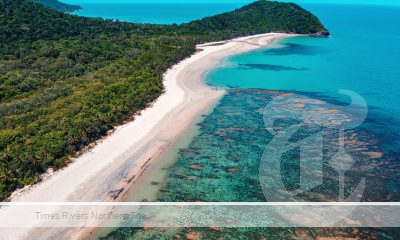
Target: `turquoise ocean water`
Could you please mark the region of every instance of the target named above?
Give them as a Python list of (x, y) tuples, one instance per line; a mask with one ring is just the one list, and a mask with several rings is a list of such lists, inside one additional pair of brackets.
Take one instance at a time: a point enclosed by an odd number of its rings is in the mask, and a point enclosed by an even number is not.
[(326, 4), (314, 5), (302, 5), (317, 15), (331, 32), (333, 37), (326, 39), (304, 37), (294, 38), (281, 41), (274, 49), (261, 50), (230, 58), (224, 67), (217, 69), (209, 75), (209, 83), (222, 87), (257, 88), (300, 91), (319, 93), (334, 97), (342, 97), (337, 93), (341, 89), (351, 90), (361, 95), (366, 100), (370, 110), (376, 121), (381, 120), (376, 127), (379, 132), (387, 126), (390, 130), (384, 132), (389, 141), (395, 141), (398, 146), (400, 138), (398, 125), (400, 116), (400, 100), (398, 92), (400, 88), (400, 47), (398, 43), (400, 39), (400, 7), (348, 5), (330, 5)]
[[(350, 119), (357, 118), (356, 109), (346, 110), (350, 98), (338, 93), (341, 89), (353, 91), (364, 98), (368, 107), (368, 115), (362, 125), (354, 129), (349, 129), (344, 132), (345, 151), (354, 161), (345, 174), (344, 198), (349, 196), (362, 179), (366, 177), (366, 188), (360, 201), (398, 201), (400, 197), (400, 44), (400, 7), (363, 5), (319, 4), (300, 4), (317, 15), (333, 35), (329, 38), (296, 37), (279, 41), (271, 48), (262, 49), (227, 58), (222, 64), (208, 74), (205, 79), (208, 84), (227, 89), (228, 93), (214, 109), (199, 125), (199, 131), (188, 146), (180, 150), (175, 165), (165, 170), (168, 177), (162, 182), (149, 187), (161, 188), (156, 201), (268, 201), (268, 193), (274, 193), (277, 180), (271, 171), (259, 172), (264, 152), (274, 137), (265, 125), (265, 117), (275, 118), (274, 112), (265, 112), (270, 103), (278, 116), (283, 113), (293, 116), (302, 116), (302, 120), (308, 120), (308, 124), (299, 129), (288, 142), (296, 143), (325, 129), (323, 143), (323, 184), (295, 197), (299, 201), (338, 201), (340, 196), (339, 169), (332, 161), (340, 149), (340, 133), (337, 126), (351, 125)], [(127, 21), (157, 23), (180, 23), (237, 8), (240, 4), (171, 4), (154, 5), (150, 4), (108, 5), (82, 4), (84, 9), (75, 14), (92, 17), (103, 17)], [(299, 150), (295, 149), (282, 155), (280, 175), (286, 188), (290, 191), (300, 189)], [(259, 239), (263, 236), (269, 239), (283, 239), (294, 235), (292, 230), (226, 230), (219, 232), (203, 231), (202, 235), (212, 239), (221, 234), (227, 239), (231, 236), (246, 239)], [(168, 237), (166, 232), (139, 231), (135, 229), (120, 229), (110, 235), (109, 239), (123, 239), (131, 237)], [(356, 234), (345, 236), (350, 237), (362, 236), (366, 238), (379, 235), (381, 239), (392, 238), (388, 232), (364, 229)], [(273, 128), (278, 131), (296, 123), (294, 122), (281, 122)], [(310, 230), (309, 235), (330, 234), (319, 230)], [(183, 232), (171, 232), (171, 238), (191, 230), (187, 229)], [(273, 200), (283, 200), (278, 193)]]
[[(400, 22), (400, 7), (356, 5), (303, 4), (303, 6), (317, 15), (331, 32), (332, 37), (327, 39), (304, 37), (300, 37), (283, 40), (278, 43), (271, 49), (262, 49), (226, 59), (224, 64), (210, 73), (207, 79), (209, 84), (225, 88), (233, 88), (248, 89), (255, 88), (301, 92), (307, 95), (318, 94), (321, 98), (341, 101), (345, 105), (349, 99), (343, 95), (339, 94), (339, 90), (344, 89), (356, 92), (366, 100), (369, 112), (366, 120), (360, 128), (374, 138), (375, 145), (382, 152), (387, 160), (379, 163), (378, 171), (384, 172), (381, 180), (385, 182), (389, 189), (384, 190), (394, 193), (397, 197), (400, 192), (399, 173), (400, 119), (400, 100), (399, 96), (400, 84), (400, 47), (398, 43), (400, 38), (400, 28), (397, 27)], [(381, 201), (386, 199), (383, 192)]]

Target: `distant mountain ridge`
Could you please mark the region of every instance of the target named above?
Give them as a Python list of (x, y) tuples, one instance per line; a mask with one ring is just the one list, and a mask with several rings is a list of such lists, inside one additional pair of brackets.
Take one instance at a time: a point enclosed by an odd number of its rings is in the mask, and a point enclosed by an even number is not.
[(55, 0), (31, 0), (31, 1), (36, 3), (41, 4), (50, 8), (57, 11), (62, 12), (73, 12), (81, 9), (81, 7), (77, 5), (72, 5), (60, 2), (61, 1)]

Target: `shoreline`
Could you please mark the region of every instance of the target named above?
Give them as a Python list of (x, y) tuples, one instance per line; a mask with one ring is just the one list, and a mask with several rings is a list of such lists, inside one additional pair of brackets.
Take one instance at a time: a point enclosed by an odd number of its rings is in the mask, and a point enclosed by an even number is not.
[[(208, 64), (207, 68), (202, 69), (200, 76), (194, 76), (200, 79), (200, 83), (211, 90), (222, 92), (223, 94), (202, 109), (197, 116), (193, 116), (190, 126), (185, 129), (181, 130), (181, 132), (169, 146), (160, 155), (153, 158), (152, 163), (147, 171), (145, 171), (141, 174), (141, 178), (150, 177), (153, 170), (152, 168), (162, 168), (154, 166), (159, 164), (166, 159), (164, 153), (175, 156), (171, 157), (174, 158), (178, 155), (178, 150), (189, 145), (191, 141), (197, 134), (199, 132), (197, 124), (205, 118), (205, 116), (211, 113), (218, 103), (226, 93), (226, 91), (207, 85), (204, 80), (208, 73), (217, 67), (223, 66), (225, 59), (232, 56), (264, 47), (268, 47), (276, 41), (283, 38), (297, 36), (295, 35), (290, 35), (286, 34), (277, 36), (273, 36), (269, 33), (267, 34), (256, 35), (240, 38), (237, 39), (241, 39), (261, 41), (264, 45), (252, 49), (244, 48), (242, 44), (239, 48), (224, 50), (219, 50), (211, 54), (218, 55), (214, 65)], [(136, 202), (149, 200), (152, 201), (154, 196), (150, 196), (150, 199), (146, 198), (138, 198), (137, 196), (131, 197), (136, 194), (136, 189), (141, 187), (139, 180), (129, 187), (128, 191), (124, 194), (120, 200), (125, 201), (132, 201)], [(218, 43), (222, 43), (226, 44), (231, 42), (235, 42), (235, 39), (221, 42), (215, 42), (197, 45), (198, 48), (203, 48)], [(185, 139), (189, 134), (189, 139)], [(146, 182), (150, 184), (150, 181)]]
[[(179, 63), (166, 72), (163, 83), (165, 88), (165, 93), (158, 98), (150, 107), (142, 111), (133, 121), (115, 128), (114, 133), (99, 142), (93, 149), (76, 159), (68, 166), (49, 177), (39, 184), (28, 187), (26, 190), (13, 195), (12, 202), (80, 202), (119, 201), (131, 190), (142, 174), (151, 166), (162, 160), (164, 154), (185, 134), (187, 130), (193, 127), (201, 114), (223, 97), (225, 91), (216, 89), (209, 86), (204, 82), (204, 75), (227, 57), (267, 46), (277, 39), (298, 36), (293, 34), (270, 33), (199, 45), (197, 53)], [(11, 239), (25, 238), (28, 233), (30, 237), (38, 236), (45, 238), (57, 234), (66, 234), (75, 240), (88, 237), (88, 229), (72, 230), (43, 228), (39, 229), (24, 229), (1, 229), (0, 234)], [(38, 212), (38, 207), (27, 207), (20, 208), (9, 207), (0, 209), (0, 219), (6, 219), (11, 223), (20, 223), (21, 211)], [(24, 226), (35, 227), (41, 227), (32, 222)], [(61, 207), (52, 207), (55, 212)], [(90, 226), (97, 226), (92, 221)], [(9, 216), (17, 216), (11, 220)]]

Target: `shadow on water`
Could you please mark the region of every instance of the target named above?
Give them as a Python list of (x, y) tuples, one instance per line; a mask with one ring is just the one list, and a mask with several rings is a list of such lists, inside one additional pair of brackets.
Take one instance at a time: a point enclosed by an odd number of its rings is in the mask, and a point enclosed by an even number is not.
[(283, 47), (277, 48), (269, 48), (262, 52), (262, 54), (267, 55), (279, 56), (290, 55), (296, 55), (294, 54), (301, 55), (310, 56), (323, 54), (328, 52), (330, 51), (326, 48), (322, 47), (303, 44), (291, 43), (283, 43)]
[(308, 69), (303, 67), (301, 68), (292, 67), (279, 65), (267, 64), (239, 64), (238, 70), (239, 69), (246, 69), (244, 70), (251, 69), (257, 69), (271, 71), (301, 71), (308, 70)]

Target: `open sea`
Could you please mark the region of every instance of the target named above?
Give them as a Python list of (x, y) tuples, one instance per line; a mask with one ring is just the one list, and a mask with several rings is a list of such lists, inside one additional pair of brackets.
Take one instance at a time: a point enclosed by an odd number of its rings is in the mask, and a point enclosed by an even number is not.
[[(338, 201), (349, 196), (362, 180), (366, 179), (365, 190), (359, 201), (398, 201), (400, 197), (400, 25), (400, 7), (363, 5), (319, 4), (300, 4), (317, 15), (332, 34), (330, 38), (295, 37), (278, 41), (271, 47), (229, 57), (206, 76), (205, 81), (210, 85), (226, 89), (228, 93), (204, 119), (198, 126), (198, 132), (186, 147), (179, 149), (175, 163), (168, 169), (164, 180), (152, 187), (160, 188), (156, 201), (185, 201), (254, 202), (287, 200), (273, 187), (281, 184), (275, 176), (277, 169), (259, 168), (270, 161), (268, 153), (277, 133), (285, 132), (293, 125), (303, 123), (287, 140), (288, 143), (306, 142), (322, 132), (321, 157), (323, 183), (318, 186), (302, 186), (302, 173), (298, 170), (316, 170), (312, 163), (300, 166), (301, 148), (290, 149), (281, 156), (280, 179), (288, 192), (304, 188), (304, 192), (292, 197), (297, 201)], [(151, 23), (181, 23), (237, 8), (242, 4), (135, 4), (125, 5), (81, 4), (83, 8), (77, 15), (93, 17), (102, 17), (127, 21)], [(226, 237), (266, 236), (270, 239), (283, 239), (293, 235), (293, 231), (288, 229), (277, 232), (264, 229), (255, 231), (249, 235), (249, 230), (227, 230), (223, 233)], [(138, 236), (157, 237), (159, 233), (145, 233), (130, 229), (120, 229), (110, 235), (110, 239)], [(384, 231), (366, 229), (365, 236), (378, 236), (382, 239), (393, 239), (391, 235)], [(342, 156), (350, 156), (351, 164), (340, 164), (343, 159), (350, 159)], [(217, 236), (205, 230), (204, 235), (211, 239)], [(322, 230), (310, 230), (310, 235), (317, 236)], [(344, 189), (341, 189), (341, 177), (344, 173)], [(352, 105), (349, 90), (355, 101)], [(270, 119), (278, 119), (277, 123), (271, 123)]]

